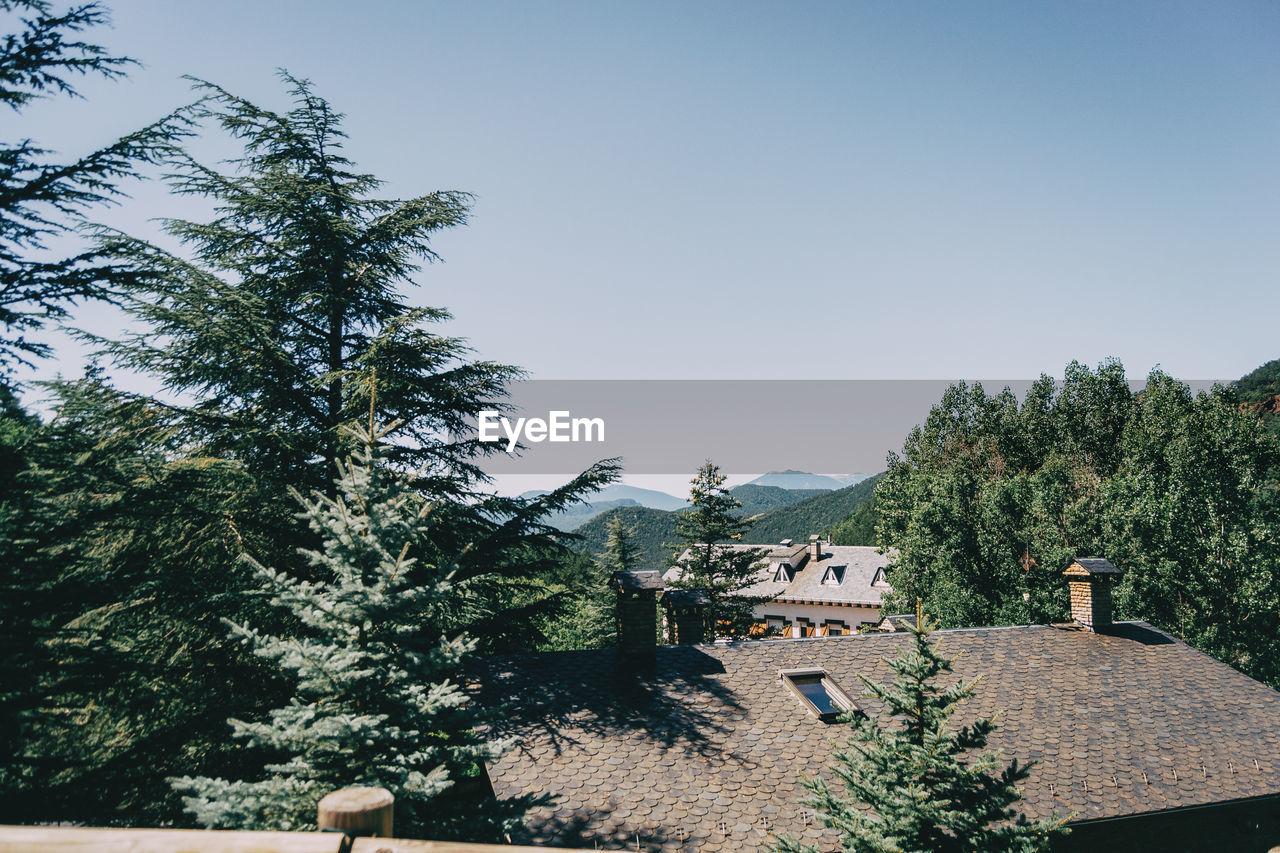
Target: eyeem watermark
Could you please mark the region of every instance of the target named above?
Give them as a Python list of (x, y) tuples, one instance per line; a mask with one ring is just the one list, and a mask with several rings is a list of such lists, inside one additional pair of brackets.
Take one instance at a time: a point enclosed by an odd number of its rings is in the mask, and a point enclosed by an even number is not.
[(603, 442), (605, 426), (603, 418), (573, 418), (569, 410), (554, 410), (549, 412), (547, 419), (519, 417), (514, 423), (496, 411), (484, 410), (478, 413), (479, 440), (483, 442), (502, 442), (505, 433), (507, 453), (513, 453), (516, 445), (522, 440), (534, 443), (547, 442)]

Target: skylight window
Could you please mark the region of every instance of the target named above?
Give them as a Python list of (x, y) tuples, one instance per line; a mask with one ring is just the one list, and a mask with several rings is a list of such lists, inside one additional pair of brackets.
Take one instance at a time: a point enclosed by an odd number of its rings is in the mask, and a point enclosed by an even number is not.
[(814, 715), (824, 722), (833, 722), (845, 711), (857, 711), (861, 710), (822, 668), (780, 670), (780, 678), (796, 695)]

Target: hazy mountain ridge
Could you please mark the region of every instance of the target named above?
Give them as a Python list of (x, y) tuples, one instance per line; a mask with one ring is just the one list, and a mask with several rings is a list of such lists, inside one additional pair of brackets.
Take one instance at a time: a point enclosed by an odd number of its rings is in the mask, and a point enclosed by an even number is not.
[[(774, 544), (785, 538), (806, 542), (809, 535), (828, 533), (873, 496), (880, 474), (856, 484), (835, 490), (818, 490), (783, 506), (778, 506), (756, 514), (755, 524), (747, 536), (754, 544)], [(621, 517), (625, 523), (636, 526), (635, 544), (641, 569), (661, 569), (672, 554), (678, 537), (676, 512), (667, 512), (644, 507), (621, 507), (602, 512), (573, 531), (583, 538), (574, 548), (593, 555), (604, 551), (607, 525), (612, 518)], [(770, 487), (753, 485), (745, 494), (769, 499), (777, 497)], [(730, 491), (737, 496), (741, 486)]]
[(779, 472), (770, 472), (750, 481), (747, 485), (770, 486), (793, 490), (837, 490), (847, 485), (834, 477), (795, 470), (789, 469)]
[(876, 486), (882, 475), (875, 475), (856, 484), (833, 491), (819, 494), (763, 514), (759, 517), (748, 535), (753, 541), (763, 543), (776, 543), (788, 537), (798, 542), (807, 541), (809, 535), (815, 534), (824, 535), (832, 531), (835, 526), (848, 517), (861, 505), (872, 498)]

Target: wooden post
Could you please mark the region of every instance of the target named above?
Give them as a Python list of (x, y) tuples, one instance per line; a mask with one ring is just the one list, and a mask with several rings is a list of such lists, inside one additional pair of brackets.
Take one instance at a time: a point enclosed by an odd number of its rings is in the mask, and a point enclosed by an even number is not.
[(341, 831), (348, 836), (374, 836), (388, 838), (393, 835), (393, 820), (394, 798), (389, 790), (379, 787), (349, 787), (329, 793), (319, 802), (317, 823), (320, 829)]

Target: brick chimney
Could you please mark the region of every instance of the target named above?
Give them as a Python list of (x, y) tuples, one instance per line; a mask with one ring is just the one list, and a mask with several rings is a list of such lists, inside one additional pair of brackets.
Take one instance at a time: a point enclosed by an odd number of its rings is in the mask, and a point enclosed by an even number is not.
[(667, 614), (668, 642), (672, 644), (696, 644), (704, 642), (706, 615), (711, 600), (703, 590), (670, 590), (663, 595), (663, 603)]
[(815, 534), (809, 537), (808, 555), (809, 559), (816, 563), (821, 560), (822, 552), (822, 543), (819, 535)]
[(1073, 621), (1088, 630), (1096, 632), (1105, 632), (1112, 625), (1112, 600), (1111, 585), (1114, 579), (1121, 574), (1120, 570), (1104, 558), (1078, 558), (1063, 572), (1067, 579), (1070, 593), (1071, 613)]
[(660, 573), (656, 571), (618, 571), (613, 574), (610, 585), (617, 593), (616, 611), (617, 621), (618, 645), (622, 654), (638, 657), (646, 656), (652, 657), (656, 643), (656, 597), (665, 589)]

